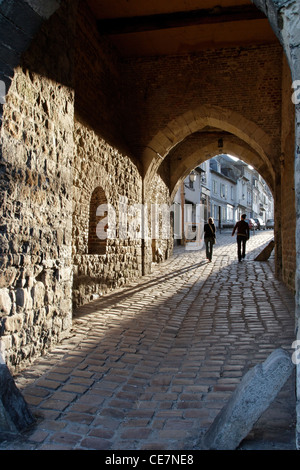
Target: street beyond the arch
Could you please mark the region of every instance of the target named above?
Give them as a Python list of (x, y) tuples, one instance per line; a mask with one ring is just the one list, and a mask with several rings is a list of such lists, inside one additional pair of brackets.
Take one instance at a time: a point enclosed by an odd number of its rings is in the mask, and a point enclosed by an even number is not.
[[(252, 367), (264, 361), (274, 349), (281, 347), (293, 353), (295, 318), (294, 296), (274, 275), (274, 254), (268, 261), (260, 262), (253, 260), (273, 238), (273, 231), (266, 230), (252, 235), (247, 245), (247, 258), (240, 264), (237, 259), (235, 238), (228, 232), (218, 233), (212, 263), (207, 262), (204, 249), (199, 251), (188, 251), (181, 247), (175, 248), (173, 256), (165, 262), (153, 266), (153, 272), (123, 288), (77, 310), (74, 314), (73, 328), (70, 337), (18, 375), (16, 381), (37, 420), (35, 427), (19, 439), (6, 439), (0, 443), (0, 449), (85, 450), (201, 450), (202, 437), (226, 403), (246, 372)], [(295, 450), (295, 379), (293, 375), (241, 445), (240, 449)]]

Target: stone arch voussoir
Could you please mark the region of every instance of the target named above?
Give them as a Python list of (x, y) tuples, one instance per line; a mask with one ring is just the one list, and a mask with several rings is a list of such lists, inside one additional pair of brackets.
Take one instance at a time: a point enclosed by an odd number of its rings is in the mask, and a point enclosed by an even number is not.
[(266, 165), (269, 165), (269, 155), (272, 155), (272, 140), (270, 136), (254, 122), (249, 120), (239, 113), (228, 109), (216, 106), (207, 106), (205, 105), (187, 112), (172, 121), (162, 130), (158, 132), (144, 150), (143, 156), (143, 160), (145, 172), (145, 187), (157, 171), (161, 163), (171, 150), (191, 134), (200, 130), (207, 126), (213, 127), (232, 134), (246, 143), (259, 155)]
[[(236, 143), (230, 139), (224, 140), (223, 149), (224, 153), (229, 154), (242, 160), (246, 163), (251, 164), (261, 175), (267, 183), (272, 193), (274, 193), (275, 177), (274, 172), (270, 164), (268, 165), (263, 162), (258, 154), (250, 149), (242, 143)], [(218, 150), (215, 143), (211, 143), (198, 149), (189, 156), (182, 164), (178, 166), (175, 172), (171, 175), (170, 192), (170, 201), (174, 201), (173, 200), (181, 182), (188, 176), (191, 170), (205, 161), (208, 160), (218, 154)]]

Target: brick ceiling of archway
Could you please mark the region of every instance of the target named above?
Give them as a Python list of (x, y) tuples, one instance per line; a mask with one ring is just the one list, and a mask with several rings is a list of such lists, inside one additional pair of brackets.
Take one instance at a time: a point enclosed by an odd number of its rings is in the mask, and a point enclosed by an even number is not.
[(99, 31), (110, 36), (112, 42), (123, 56), (136, 56), (192, 53), (210, 48), (233, 47), (276, 42), (277, 40), (266, 17), (252, 4), (251, 0), (109, 0), (86, 0), (98, 22)]

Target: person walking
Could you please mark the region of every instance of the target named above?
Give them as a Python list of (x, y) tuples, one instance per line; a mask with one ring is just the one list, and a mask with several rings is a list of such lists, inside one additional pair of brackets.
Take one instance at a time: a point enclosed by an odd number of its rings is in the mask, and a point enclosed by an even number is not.
[(213, 219), (211, 217), (207, 220), (209, 221), (204, 226), (204, 238), (206, 249), (206, 257), (211, 263), (213, 252), (213, 245), (215, 244), (216, 236), (216, 231)]
[(246, 213), (241, 215), (241, 220), (236, 223), (232, 233), (233, 237), (235, 233), (237, 230), (237, 245), (238, 259), (240, 263), (245, 257), (246, 253), (246, 243), (250, 236), (249, 224), (245, 221), (246, 217)]

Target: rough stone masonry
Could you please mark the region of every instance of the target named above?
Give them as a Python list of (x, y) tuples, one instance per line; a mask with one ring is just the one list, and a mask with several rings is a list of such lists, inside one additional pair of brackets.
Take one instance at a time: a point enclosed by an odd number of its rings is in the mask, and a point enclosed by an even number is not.
[[(15, 369), (22, 367), (69, 334), (72, 323), (72, 306), (81, 305), (110, 290), (123, 285), (151, 269), (152, 253), (160, 249), (166, 259), (172, 251), (172, 240), (148, 242), (142, 246), (141, 240), (114, 240), (106, 244), (104, 255), (88, 252), (89, 216), (92, 195), (97, 188), (102, 188), (108, 203), (115, 206), (121, 197), (127, 198), (129, 204), (169, 204), (171, 171), (166, 160), (146, 185), (143, 169), (154, 165), (144, 157), (145, 149), (152, 150), (152, 140), (158, 144), (157, 151), (170, 145), (180, 144), (180, 153), (184, 166), (190, 153), (188, 130), (191, 135), (201, 131), (200, 123), (214, 127), (218, 124), (223, 130), (238, 129), (241, 117), (246, 127), (235, 135), (241, 140), (246, 132), (251, 133), (251, 139), (257, 148), (266, 147), (259, 169), (274, 168), (274, 187), (276, 191), (277, 221), (281, 223), (281, 210), (284, 215), (282, 226), (290, 228), (295, 221), (294, 192), (289, 182), (293, 179), (294, 148), (285, 147), (284, 142), (294, 142), (292, 130), (284, 124), (292, 106), (289, 69), (283, 70), (283, 52), (280, 44), (203, 51), (196, 56), (184, 55), (174, 57), (120, 58), (108, 40), (99, 34), (96, 21), (86, 3), (73, 0), (43, 2), (34, 1), (16, 2), (2, 0), (0, 13), (8, 18), (11, 6), (32, 7), (31, 18), (35, 25), (32, 43), (16, 52), (11, 84), (5, 100), (1, 130), (0, 197), (1, 201), (0, 248), (0, 335), (7, 365)], [(276, 256), (282, 256), (283, 281), (294, 280), (295, 268), (294, 230), (286, 230), (282, 251), (280, 223), (276, 235)], [(288, 95), (286, 110), (282, 108), (283, 89)], [(203, 106), (207, 112), (201, 120), (198, 111)], [(282, 151), (285, 156), (282, 165), (277, 165)], [(260, 142), (266, 134), (270, 137), (270, 143)], [(217, 107), (221, 112), (216, 120), (213, 110)], [(49, 19), (39, 28), (41, 16)], [(42, 15), (41, 4), (46, 8)]]
[(280, 348), (272, 352), (263, 364), (259, 364), (248, 371), (226, 405), (221, 411), (204, 437), (204, 444), (206, 448), (217, 450), (235, 450), (240, 443), (248, 434), (257, 420), (273, 401), (291, 374), (294, 367), (288, 352)]
[(35, 420), (30, 410), (21, 393), (16, 386), (14, 381), (0, 353), (0, 433), (9, 434), (11, 433), (15, 434), (24, 430), (34, 424)]

